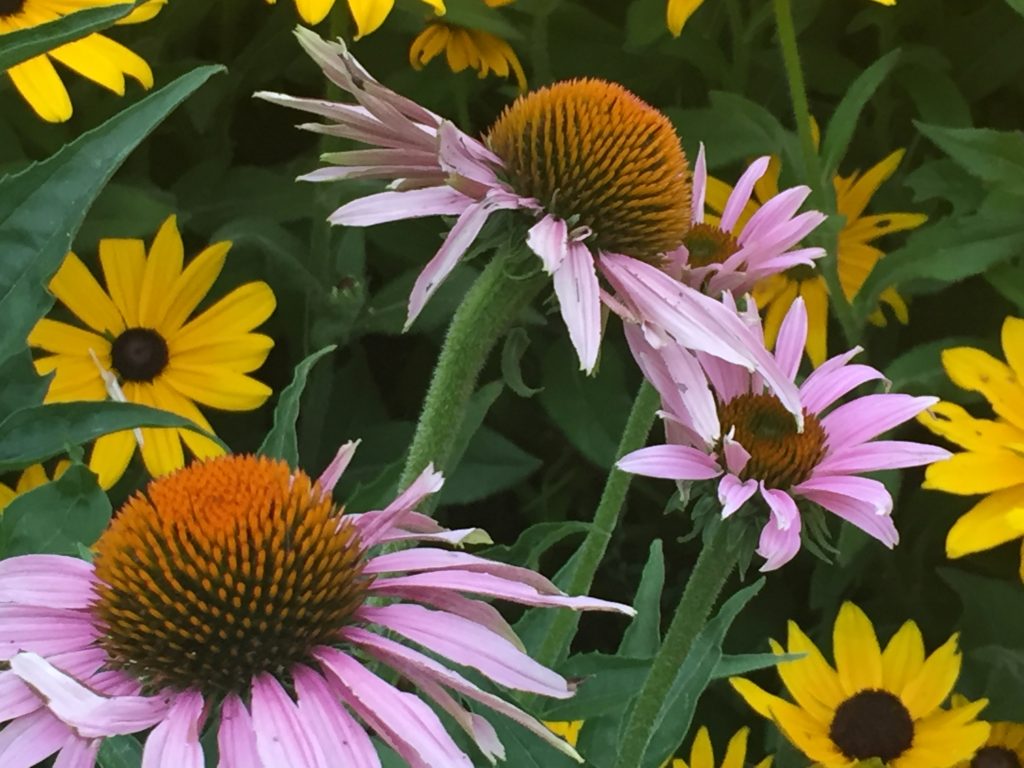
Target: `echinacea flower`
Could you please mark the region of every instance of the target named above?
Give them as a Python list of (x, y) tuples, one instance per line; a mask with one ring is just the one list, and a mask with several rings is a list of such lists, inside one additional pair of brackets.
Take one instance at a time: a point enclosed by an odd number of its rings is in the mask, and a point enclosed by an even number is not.
[[(517, 55), (508, 42), (489, 32), (439, 21), (431, 21), (411, 44), (409, 53), (410, 63), (414, 69), (419, 70), (443, 52), (450, 69), (456, 74), (470, 67), (478, 72), (481, 79), (491, 73), (504, 78), (514, 73), (519, 91), (525, 91), (527, 87), (526, 77)], [(482, 0), (492, 8), (508, 5), (514, 0)]]
[[(135, 80), (147, 90), (153, 86), (153, 75), (147, 63), (139, 56), (121, 44), (101, 34), (93, 33), (78, 40), (63, 44), (11, 67), (6, 71), (15, 87), (40, 118), (49, 122), (63, 122), (71, 117), (73, 110), (69, 95), (53, 64), (53, 60), (119, 95), (125, 95), (125, 76)], [(115, 0), (3, 0), (0, 4), (0, 36), (11, 32), (30, 29), (80, 10), (110, 5)], [(159, 13), (166, 0), (149, 0), (119, 20), (117, 24), (132, 24), (147, 21)]]
[[(872, 243), (885, 235), (916, 228), (926, 221), (926, 215), (914, 213), (865, 214), (872, 198), (884, 182), (892, 176), (906, 152), (898, 149), (864, 173), (856, 171), (849, 176), (835, 175), (833, 182), (838, 213), (846, 219), (839, 233), (836, 257), (840, 283), (847, 300), (851, 300), (860, 290), (874, 266), (886, 254)], [(783, 317), (797, 296), (803, 297), (809, 316), (808, 355), (813, 365), (820, 365), (827, 355), (828, 292), (823, 276), (807, 266), (799, 265), (786, 271), (766, 277), (754, 288), (754, 298), (765, 313), (765, 335), (769, 347), (773, 346)], [(754, 198), (745, 206), (736, 223), (740, 235), (761, 206), (779, 194), (778, 182), (780, 167), (778, 160), (773, 158), (767, 171), (754, 186)], [(733, 194), (729, 185), (712, 178), (708, 180), (707, 205), (713, 210), (722, 214)], [(906, 303), (893, 287), (889, 287), (880, 294), (880, 302), (889, 306), (900, 322), (907, 322), (908, 314)], [(886, 314), (879, 308), (869, 318), (875, 325), (885, 325)]]
[(774, 653), (804, 654), (803, 658), (780, 662), (776, 668), (793, 701), (774, 696), (745, 678), (730, 678), (731, 684), (757, 713), (773, 721), (787, 739), (821, 768), (847, 768), (859, 761), (879, 760), (890, 768), (952, 768), (973, 755), (989, 735), (989, 724), (975, 720), (987, 700), (942, 708), (960, 672), (961, 661), (956, 634), (927, 658), (921, 633), (914, 621), (907, 621), (882, 650), (870, 620), (856, 605), (843, 603), (832, 632), (835, 669), (794, 622), (789, 622), (787, 648), (772, 640)]
[[(684, 26), (694, 12), (703, 5), (704, 0), (668, 0), (666, 14), (666, 20), (667, 26), (672, 35), (678, 37), (681, 33)], [(872, 0), (876, 3), (887, 6), (894, 6), (897, 0)]]
[[(275, 308), (275, 296), (267, 284), (259, 280), (238, 287), (196, 316), (191, 317), (219, 276), (232, 243), (222, 242), (211, 245), (184, 266), (184, 247), (173, 215), (163, 223), (147, 254), (142, 239), (101, 239), (98, 250), (107, 289), (102, 288), (82, 261), (70, 252), (50, 283), (50, 290), (88, 329), (44, 317), (29, 334), (29, 344), (50, 354), (34, 361), (39, 374), (54, 373), (44, 402), (103, 400), (110, 396), (176, 413), (213, 432), (196, 403), (224, 410), (245, 411), (261, 406), (272, 390), (246, 374), (261, 366), (273, 344), (272, 338), (251, 331), (265, 321)], [(154, 477), (184, 466), (183, 442), (200, 459), (223, 453), (219, 444), (193, 431), (164, 428), (144, 428), (138, 431), (121, 431), (98, 438), (88, 461), (102, 488), (109, 488), (122, 476), (139, 442), (146, 468)]]
[(55, 466), (51, 477), (42, 464), (35, 464), (25, 469), (21, 474), (13, 487), (0, 483), (0, 513), (4, 510), (16, 497), (41, 486), (53, 480), (58, 480), (70, 464), (67, 460), (62, 460)]
[[(1024, 459), (1019, 451), (1024, 439), (1024, 319), (1007, 317), (1002, 326), (1002, 345), (1006, 363), (981, 350), (968, 347), (951, 348), (943, 351), (942, 362), (949, 378), (959, 387), (982, 394), (995, 412), (996, 419), (975, 418), (962, 407), (951, 402), (940, 402), (918, 417), (920, 422), (931, 431), (962, 447), (963, 451), (928, 467), (923, 487), (960, 495), (986, 494), (983, 498), (959, 518), (946, 536), (947, 557), (956, 558), (992, 548), (1024, 536)], [(1024, 544), (1022, 540), (1021, 577), (1024, 581)]]
[[(561, 82), (520, 97), (501, 114), (481, 143), (411, 100), (394, 93), (372, 78), (341, 43), (327, 43), (309, 30), (298, 29), (298, 40), (334, 83), (357, 100), (356, 106), (261, 92), (256, 96), (328, 118), (332, 122), (299, 127), (370, 144), (373, 149), (334, 153), (322, 158), (333, 165), (301, 177), (311, 181), (369, 178), (392, 180), (392, 189), (349, 202), (331, 215), (330, 222), (357, 227), (438, 214), (458, 217), (443, 244), (416, 280), (409, 302), (408, 326), (471, 246), (490, 217), (501, 210), (518, 211), (531, 217), (529, 231), (518, 234), (520, 244), (537, 256), (552, 280), (562, 315), (583, 370), (591, 372), (597, 361), (601, 332), (601, 290), (597, 272), (609, 259), (623, 260), (656, 269), (640, 260), (662, 261), (662, 254), (679, 247), (690, 223), (687, 161), (669, 119), (617, 84), (590, 79)], [(676, 328), (678, 341), (758, 372), (790, 404), (796, 396), (760, 343), (732, 311), (690, 287), (671, 280), (662, 297), (683, 318)]]
[[(356, 26), (356, 40), (377, 30), (385, 21), (394, 7), (394, 0), (348, 0), (348, 7)], [(315, 25), (324, 20), (333, 8), (336, 0), (295, 0), (296, 8), (301, 18), (308, 24)], [(443, 0), (420, 0), (431, 7), (438, 16), (442, 15), (447, 11)], [(265, 0), (272, 5), (278, 0)]]
[[(717, 491), (724, 519), (758, 496), (769, 510), (757, 551), (766, 560), (761, 571), (775, 570), (793, 558), (801, 546), (801, 514), (796, 501), (806, 499), (858, 527), (890, 548), (899, 541), (891, 516), (893, 501), (884, 484), (860, 473), (924, 465), (949, 455), (944, 449), (913, 442), (874, 439), (909, 420), (937, 402), (936, 398), (884, 393), (866, 395), (832, 408), (839, 399), (864, 383), (884, 379), (881, 373), (870, 366), (848, 364), (860, 348), (832, 358), (812, 373), (798, 388), (803, 417), (802, 432), (777, 397), (766, 391), (758, 376), (705, 355), (694, 355), (676, 345), (653, 348), (638, 329), (626, 325), (627, 338), (637, 362), (661, 396), (669, 443), (637, 450), (620, 459), (617, 467), (631, 473), (676, 480), (718, 480)], [(795, 300), (782, 324), (775, 355), (779, 367), (795, 382), (807, 332), (807, 316), (801, 299)], [(756, 307), (748, 308), (748, 322), (758, 324)]]
[[(0, 673), (0, 766), (30, 766), (56, 753), (58, 766), (91, 765), (104, 737), (146, 731), (143, 766), (203, 766), (201, 734), (208, 723), (216, 732), (221, 768), (380, 768), (367, 727), (414, 768), (472, 768), (470, 758), (458, 747), (426, 700), (432, 700), (465, 730), (489, 760), (501, 759), (505, 752), (490, 722), (464, 705), (468, 700), (512, 719), (572, 757), (575, 752), (522, 710), (474, 683), (435, 657), (472, 669), (499, 686), (562, 699), (573, 695), (567, 680), (528, 657), (509, 626), (492, 606), (471, 596), (506, 599), (526, 605), (634, 612), (626, 606), (585, 597), (569, 597), (532, 571), (429, 545), (382, 552), (382, 543), (460, 542), (474, 531), (445, 531), (413, 508), (442, 485), (442, 477), (429, 467), (385, 509), (355, 515), (332, 503), (331, 490), (355, 449), (348, 443), (318, 482), (282, 461), (250, 456), (223, 456), (196, 463), (156, 480), (126, 503), (93, 548), (94, 562), (53, 555), (27, 555), (0, 561), (0, 658), (10, 666)], [(406, 680), (416, 692), (403, 691), (380, 675), (386, 669)]]

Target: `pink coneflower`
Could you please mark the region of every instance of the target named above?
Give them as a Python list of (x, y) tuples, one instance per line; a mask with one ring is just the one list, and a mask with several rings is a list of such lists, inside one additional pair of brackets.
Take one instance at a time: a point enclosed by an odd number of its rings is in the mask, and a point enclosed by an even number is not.
[[(622, 458), (617, 465), (627, 472), (675, 480), (719, 480), (717, 493), (726, 519), (758, 494), (768, 508), (768, 520), (763, 527), (757, 552), (766, 559), (761, 571), (774, 570), (787, 562), (800, 550), (801, 518), (796, 499), (812, 502), (850, 522), (891, 548), (899, 541), (891, 516), (893, 500), (883, 484), (860, 473), (930, 464), (949, 455), (943, 448), (913, 442), (873, 439), (912, 418), (938, 401), (933, 397), (915, 397), (904, 394), (868, 394), (829, 410), (838, 399), (867, 382), (883, 379), (882, 373), (867, 365), (848, 364), (860, 347), (830, 359), (808, 376), (799, 389), (804, 425), (800, 432), (778, 398), (766, 391), (758, 376), (705, 355), (694, 355), (674, 344), (654, 349), (638, 327), (627, 327), (627, 337), (637, 361), (662, 398), (668, 444), (640, 449)], [(796, 301), (782, 323), (774, 357), (791, 380), (796, 378), (806, 339), (807, 319), (802, 300)], [(748, 322), (760, 330), (755, 307), (745, 313)]]
[[(392, 180), (392, 189), (349, 202), (330, 215), (331, 223), (362, 226), (425, 216), (446, 215), (458, 217), (440, 249), (420, 274), (411, 293), (407, 325), (413, 321), (431, 296), (473, 244), (493, 213), (517, 210), (530, 224), (518, 237), (551, 277), (564, 322), (583, 369), (590, 372), (596, 364), (600, 345), (602, 293), (598, 275), (609, 259), (669, 266), (666, 255), (679, 249), (690, 226), (690, 182), (687, 160), (669, 120), (620, 85), (592, 79), (566, 81), (523, 95), (505, 110), (481, 141), (375, 81), (340, 43), (328, 43), (307, 30), (297, 30), (299, 41), (332, 81), (357, 100), (353, 105), (265, 93), (256, 96), (328, 118), (328, 124), (305, 124), (301, 128), (364, 142), (374, 148), (324, 155), (330, 166), (301, 177), (311, 181), (363, 178)], [(795, 408), (796, 393), (761, 344), (728, 308), (676, 280), (670, 296), (674, 311), (683, 314), (686, 331), (677, 336), (678, 342), (760, 373), (785, 401)], [(791, 213), (787, 204), (774, 213)]]
[[(25, 768), (56, 754), (56, 767), (93, 766), (102, 738), (152, 729), (145, 741), (143, 766), (199, 768), (205, 763), (200, 734), (213, 721), (222, 768), (378, 768), (381, 764), (367, 731), (373, 731), (413, 768), (471, 768), (472, 761), (454, 742), (424, 698), (433, 701), (467, 732), (490, 762), (505, 756), (491, 723), (462, 704), (468, 699), (512, 719), (578, 760), (575, 752), (528, 714), (435, 659), (434, 655), (474, 669), (497, 685), (561, 699), (573, 695), (567, 680), (528, 657), (509, 626), (492, 606), (468, 595), (505, 599), (527, 605), (632, 612), (628, 607), (585, 597), (567, 597), (537, 573), (448, 549), (420, 546), (382, 554), (378, 545), (387, 542), (460, 542), (472, 531), (447, 531), (412, 508), (441, 487), (442, 477), (429, 467), (385, 509), (351, 516), (331, 502), (330, 491), (354, 450), (348, 445), (318, 483), (280, 461), (248, 456), (218, 457), (162, 477), (127, 502), (94, 547), (94, 562), (53, 555), (29, 555), (0, 561), (0, 659), (10, 663), (0, 681), (0, 763), (5, 768)], [(418, 689), (407, 693), (382, 676), (386, 667)]]

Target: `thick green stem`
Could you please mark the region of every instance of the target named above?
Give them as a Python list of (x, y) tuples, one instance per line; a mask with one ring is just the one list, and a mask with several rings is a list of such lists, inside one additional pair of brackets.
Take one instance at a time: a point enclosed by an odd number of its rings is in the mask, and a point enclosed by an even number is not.
[[(609, 474), (587, 536), (574, 557), (574, 568), (568, 581), (560, 586), (571, 595), (585, 594), (589, 592), (594, 577), (603, 559), (615, 529), (633, 475), (613, 467)], [(616, 460), (644, 445), (655, 418), (659, 400), (656, 390), (645, 380), (641, 386), (631, 410), (617, 449)], [(537, 660), (547, 666), (554, 666), (565, 656), (576, 630), (580, 616), (576, 611), (562, 610), (553, 619), (551, 627), (537, 653)]]
[(672, 621), (635, 703), (625, 730), (615, 768), (637, 768), (642, 765), (663, 705), (678, 671), (699, 633), (705, 625), (720, 592), (737, 561), (737, 549), (730, 544), (729, 525), (719, 525), (717, 530), (702, 550), (692, 571)]
[(399, 484), (403, 489), (432, 461), (437, 469), (446, 470), (452, 449), (457, 441), (467, 404), (475, 389), (478, 377), (496, 343), (519, 313), (538, 293), (549, 279), (541, 270), (525, 278), (509, 274), (518, 254), (515, 250), (502, 249), (495, 255), (470, 289), (452, 319), (427, 392)]
[[(822, 178), (821, 165), (812, 132), (812, 121), (806, 87), (801, 66), (791, 4), (791, 0), (772, 0), (779, 43), (785, 68), (793, 111), (804, 160), (806, 177), (813, 190), (813, 199), (820, 209), (834, 215), (834, 199), (830, 193), (831, 180)], [(819, 261), (822, 274), (826, 282), (834, 310), (848, 344), (856, 344), (859, 336), (851, 306), (841, 286), (838, 269), (838, 250), (835, 238), (829, 238), (830, 242), (826, 243), (827, 255)]]

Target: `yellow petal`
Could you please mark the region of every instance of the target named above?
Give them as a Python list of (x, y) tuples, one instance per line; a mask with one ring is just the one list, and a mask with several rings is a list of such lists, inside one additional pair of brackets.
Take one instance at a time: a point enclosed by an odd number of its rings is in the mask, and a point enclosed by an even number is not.
[(882, 654), (883, 678), (883, 687), (898, 696), (909, 681), (919, 675), (925, 659), (925, 648), (920, 630), (913, 621), (907, 621), (890, 640)]
[(800, 288), (800, 294), (804, 300), (808, 319), (808, 330), (806, 348), (809, 359), (814, 367), (820, 366), (827, 358), (828, 297), (828, 295), (823, 278), (814, 279), (802, 281)]
[(1024, 382), (1024, 319), (1008, 317), (1004, 320), (1001, 332), (1001, 342), (1006, 360), (1018, 380)]
[(893, 152), (858, 178), (855, 173), (855, 179), (849, 188), (842, 195), (837, 189), (837, 206), (838, 212), (846, 217), (848, 226), (862, 215), (871, 199), (885, 181), (892, 176), (905, 154), (905, 150), (901, 149)]
[(105, 435), (97, 439), (93, 447), (88, 464), (90, 470), (98, 476), (98, 484), (105, 490), (110, 488), (120, 479), (127, 467), (135, 450), (136, 440), (133, 432), (129, 430)]
[(1019, 427), (1024, 428), (1024, 390), (1018, 382), (1009, 366), (981, 350), (968, 347), (946, 349), (942, 354), (942, 362), (951, 380), (959, 387), (981, 393), (991, 404), (996, 413)]
[(221, 341), (250, 331), (265, 321), (276, 308), (276, 299), (269, 286), (262, 282), (253, 282), (239, 287), (187, 323), (175, 337), (176, 349), (187, 350), (206, 345), (214, 341)]
[(747, 744), (749, 732), (749, 728), (744, 727), (739, 730), (733, 735), (728, 744), (721, 768), (743, 768), (745, 764)]
[(833, 636), (833, 649), (840, 683), (848, 696), (866, 689), (879, 689), (882, 684), (882, 666), (881, 651), (871, 622), (859, 607), (850, 602), (844, 602), (834, 625)]
[(139, 309), (139, 322), (141, 327), (156, 329), (160, 327), (167, 312), (170, 286), (175, 285), (181, 274), (184, 256), (183, 244), (176, 223), (176, 217), (172, 215), (162, 224), (151, 246), (146, 263), (140, 288)]
[(426, 26), (422, 32), (415, 38), (410, 47), (409, 57), (411, 66), (415, 69), (419, 69), (431, 61), (446, 48), (449, 35), (449, 26), (442, 24), (433, 23)]
[(223, 267), (227, 254), (231, 247), (231, 242), (220, 242), (210, 246), (193, 259), (183, 271), (181, 276), (170, 292), (167, 311), (160, 330), (166, 338), (170, 338), (180, 328), (213, 286)]
[(80, 319), (91, 328), (101, 333), (105, 332), (115, 336), (123, 331), (125, 326), (122, 317), (110, 298), (103, 290), (81, 260), (73, 253), (69, 253), (52, 279), (49, 286), (52, 293)]
[(72, 116), (72, 105), (67, 91), (49, 59), (42, 55), (27, 60), (7, 70), (15, 87), (39, 117), (48, 122), (64, 122)]
[(37, 359), (34, 364), (37, 371), (41, 376), (53, 372), (55, 377), (51, 380), (44, 403), (84, 400), (106, 400), (107, 394), (103, 381), (94, 362), (86, 356), (53, 355)]
[(564, 739), (574, 748), (577, 744), (580, 731), (584, 723), (581, 719), (576, 721), (550, 722), (544, 722), (544, 725), (551, 731)]
[(172, 338), (169, 343), (169, 355), (174, 365), (189, 367), (222, 367), (237, 373), (248, 373), (260, 367), (274, 345), (273, 339), (265, 335), (249, 333), (232, 337), (225, 341), (215, 341), (211, 343), (182, 350), (176, 343), (176, 339)]
[[(799, 704), (824, 723), (829, 723), (835, 710), (845, 697), (836, 672), (828, 663), (818, 648), (795, 622), (789, 621), (788, 626), (787, 651), (794, 654), (804, 654), (804, 658), (794, 661), (780, 663), (776, 668), (787, 687)], [(776, 652), (782, 652), (781, 646)]]
[(150, 20), (160, 13), (167, 1), (168, 0), (151, 0), (135, 8), (126, 16), (116, 22), (119, 25), (123, 25), (141, 23)]
[(880, 302), (884, 303), (890, 306), (896, 318), (900, 323), (906, 325), (909, 321), (909, 315), (908, 308), (906, 303), (893, 286), (884, 290), (879, 297)]
[(97, 39), (101, 39), (99, 35), (93, 34), (79, 40), (56, 47), (50, 51), (50, 55), (56, 60), (83, 76), (119, 95), (124, 95), (125, 89), (124, 75), (119, 67), (107, 57), (103, 55), (93, 43)]
[(248, 376), (216, 367), (194, 368), (185, 368), (172, 364), (162, 375), (168, 384), (178, 391), (178, 393), (196, 402), (216, 408), (232, 411), (243, 411), (255, 409), (262, 405), (273, 392), (270, 388)]
[(5, 484), (0, 483), (0, 513), (16, 496), (15, 491)]
[[(154, 477), (169, 473), (184, 466), (184, 455), (178, 430), (173, 428), (141, 428), (142, 440), (141, 453), (148, 472)], [(158, 391), (151, 383), (134, 383), (134, 393), (129, 394), (130, 382), (125, 387), (125, 393), (129, 400), (164, 410), (169, 410), (174, 403), (161, 401), (158, 395)]]
[(948, 459), (934, 463), (927, 468), (924, 488), (941, 490), (951, 493), (966, 495), (998, 491), (1018, 485), (1024, 478), (1024, 457), (1006, 449), (989, 453), (966, 452), (955, 454)]
[[(432, 8), (437, 16), (446, 14), (446, 7), (443, 0), (422, 0), (420, 1)], [(484, 0), (491, 7), (499, 7), (513, 2), (513, 0)]]
[(100, 239), (99, 248), (99, 257), (110, 296), (129, 327), (136, 327), (140, 326), (139, 309), (143, 278), (146, 266), (145, 243), (139, 239), (115, 239)]
[(356, 40), (375, 31), (385, 20), (393, 8), (394, 0), (348, 0), (350, 10), (357, 27)]
[(798, 294), (800, 286), (799, 282), (789, 281), (784, 288), (775, 299), (767, 307), (764, 312), (763, 325), (766, 347), (772, 349), (775, 345), (782, 321)]
[(1024, 535), (1020, 527), (1011, 520), (1010, 514), (1016, 511), (1024, 510), (1024, 484), (1019, 484), (987, 496), (959, 518), (949, 531), (946, 541), (947, 557), (956, 558), (995, 547)]
[(301, 18), (308, 24), (312, 25), (319, 24), (329, 13), (334, 4), (334, 0), (295, 0), (296, 8)]
[(911, 213), (889, 213), (863, 216), (844, 226), (843, 233), (844, 237), (866, 243), (870, 242), (878, 238), (895, 232), (911, 230), (920, 226), (927, 221), (927, 216), (923, 214)]
[(785, 702), (781, 699), (766, 692), (759, 686), (745, 678), (735, 677), (729, 677), (729, 683), (754, 711), (763, 717), (771, 719), (771, 707), (772, 703)]
[(41, 464), (35, 464), (25, 469), (20, 476), (15, 490), (20, 494), (39, 487), (49, 482), (45, 469)]
[(969, 450), (984, 452), (995, 452), (1005, 445), (1024, 442), (1024, 431), (1006, 422), (999, 422), (987, 419), (976, 419), (960, 406), (953, 403), (943, 401), (934, 405), (918, 416), (918, 421), (934, 433)]
[(900, 697), (913, 719), (917, 720), (933, 713), (950, 694), (960, 671), (961, 657), (957, 648), (958, 635), (954, 635), (947, 642), (928, 657), (915, 677), (908, 681)]
[(668, 0), (666, 19), (668, 28), (672, 35), (678, 37), (681, 33), (683, 27), (692, 14), (702, 5), (703, 0)]
[(754, 183), (754, 194), (757, 201), (762, 205), (779, 193), (779, 187), (778, 183), (781, 170), (781, 163), (778, 157), (772, 156), (769, 161), (768, 167), (764, 175)]
[(914, 759), (918, 765), (928, 768), (938, 765), (954, 765), (967, 760), (985, 743), (989, 736), (990, 728), (988, 723), (974, 721), (981, 709), (988, 703), (985, 699), (949, 710), (939, 710), (931, 715), (916, 722), (912, 748), (905, 754), (909, 766)]
[(701, 726), (699, 729), (692, 745), (690, 757), (690, 768), (715, 768), (714, 755), (709, 733), (707, 727)]
[[(161, 403), (161, 407), (189, 419), (212, 434), (214, 430), (208, 421), (193, 402), (182, 396), (162, 379), (157, 379), (153, 383), (156, 400)], [(218, 443), (191, 430), (183, 429), (178, 432), (181, 439), (193, 454), (199, 459), (204, 459), (222, 455), (224, 450)]]
[(99, 358), (108, 357), (110, 352), (110, 342), (103, 336), (65, 323), (44, 318), (39, 320), (28, 336), (28, 344), (49, 352), (81, 357), (89, 360), (89, 350), (92, 349)]

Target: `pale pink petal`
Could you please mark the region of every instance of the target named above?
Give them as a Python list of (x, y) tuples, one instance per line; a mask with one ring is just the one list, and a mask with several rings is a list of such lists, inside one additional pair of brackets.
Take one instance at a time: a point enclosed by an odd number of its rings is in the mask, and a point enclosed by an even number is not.
[(264, 764), (259, 756), (256, 738), (251, 717), (238, 695), (231, 692), (224, 700), (221, 706), (220, 721), (218, 732), (219, 768), (264, 768)]
[[(891, 518), (892, 501), (885, 487), (873, 480), (866, 484), (857, 483), (853, 484), (835, 482), (836, 478), (819, 478), (816, 482), (807, 481), (792, 490), (859, 528), (891, 549), (899, 542), (899, 535)], [(847, 478), (853, 480), (870, 480), (866, 478)]]
[(696, 357), (719, 401), (725, 403), (740, 395), (750, 393), (752, 381), (751, 373), (743, 367), (725, 361), (706, 352), (697, 352)]
[(797, 297), (786, 314), (780, 326), (776, 344), (775, 357), (784, 374), (791, 379), (795, 378), (802, 358), (807, 336), (807, 315), (804, 302), (802, 297)]
[(754, 161), (741, 176), (729, 197), (722, 213), (720, 227), (724, 232), (731, 232), (740, 215), (751, 198), (755, 183), (761, 178), (768, 169), (770, 157), (764, 156)]
[(761, 494), (767, 503), (771, 511), (772, 518), (781, 530), (787, 530), (795, 525), (799, 529), (800, 519), (799, 511), (794, 500), (785, 490), (767, 488), (762, 481), (760, 485)]
[(565, 260), (568, 250), (568, 231), (566, 223), (563, 219), (548, 214), (529, 229), (526, 242), (528, 246), (535, 254), (541, 258), (546, 273), (550, 275), (555, 273)]
[(660, 356), (663, 361), (669, 377), (674, 383), (688, 418), (686, 423), (691, 426), (702, 438), (705, 445), (709, 447), (717, 442), (721, 434), (721, 429), (716, 403), (703, 370), (697, 358), (682, 346), (675, 344), (668, 344), (660, 350)]
[(455, 127), (451, 122), (443, 120), (438, 129), (439, 146), (438, 157), (441, 168), (448, 173), (476, 182), (485, 188), (503, 187), (494, 171), (494, 164), (482, 159), (478, 148), (480, 143)]
[(503, 563), (463, 552), (434, 548), (421, 547), (378, 555), (367, 562), (363, 572), (368, 575), (419, 572), (453, 569), (486, 573), (528, 584), (544, 594), (557, 595), (564, 594), (549, 580), (539, 573), (530, 569)]
[(413, 768), (473, 768), (471, 761), (455, 744), (434, 712), (414, 694), (401, 692), (367, 669), (358, 661), (333, 648), (319, 647), (313, 653), (331, 675), (329, 681), (350, 706)]
[(67, 738), (53, 764), (53, 768), (94, 768), (99, 750), (103, 739), (83, 739), (72, 733)]
[(493, 726), (484, 718), (468, 710), (445, 689), (431, 678), (418, 674), (416, 670), (398, 662), (396, 669), (414, 685), (422, 696), (426, 696), (447, 713), (472, 740), (491, 765), (495, 765), (499, 760), (504, 761), (506, 755), (505, 750)]
[(767, 559), (759, 571), (766, 572), (777, 569), (791, 560), (799, 552), (800, 544), (801, 519), (796, 504), (789, 494), (781, 490), (765, 488), (762, 482), (761, 494), (771, 509), (771, 517), (762, 530), (757, 553)]
[(317, 480), (325, 494), (330, 495), (351, 461), (361, 441), (357, 440), (347, 442), (338, 449), (334, 458)]
[(59, 750), (66, 742), (71, 733), (70, 729), (49, 711), (41, 709), (31, 714), (13, 720), (0, 730), (0, 764), (5, 768), (32, 768)]
[(91, 645), (99, 634), (91, 615), (75, 610), (11, 604), (0, 604), (0, 660), (7, 660), (23, 650), (48, 655), (81, 650)]
[(327, 683), (321, 675), (304, 665), (296, 665), (291, 671), (294, 678), (300, 716), (305, 719), (309, 732), (318, 740), (325, 755), (338, 765), (348, 768), (380, 768), (381, 762), (364, 728), (352, 718), (336, 694), (332, 693)]
[(953, 454), (942, 448), (926, 444), (906, 441), (872, 441), (830, 451), (815, 469), (815, 474), (830, 475), (852, 474), (927, 465), (948, 458)]
[(737, 239), (738, 243), (742, 245), (759, 237), (769, 233), (780, 223), (787, 221), (794, 215), (812, 191), (806, 186), (798, 186), (783, 191), (773, 197), (758, 208), (746, 223)]
[(429, 464), (420, 474), (388, 507), (381, 511), (354, 516), (353, 524), (357, 526), (360, 532), (360, 539), (365, 549), (379, 542), (382, 536), (393, 528), (402, 525), (403, 518), (408, 518), (414, 507), (426, 497), (440, 490), (444, 482), (443, 474), (434, 470), (433, 464)]
[(44, 706), (43, 702), (38, 695), (10, 670), (0, 671), (0, 723), (31, 713)]
[(804, 496), (814, 501), (822, 493), (831, 493), (850, 497), (870, 506), (876, 516), (886, 516), (892, 513), (893, 503), (891, 496), (883, 483), (872, 478), (843, 475), (815, 475), (790, 489), (794, 494)]
[(445, 181), (443, 175), (437, 170), (436, 166), (425, 168), (413, 165), (380, 165), (358, 166), (334, 166), (315, 170), (297, 177), (295, 180), (316, 183), (368, 179), (392, 179), (415, 180), (418, 187), (437, 187)]
[(57, 555), (37, 554), (13, 557), (0, 561), (0, 601), (53, 608), (63, 608), (80, 609), (88, 607), (96, 598), (93, 588), (93, 568), (91, 564), (78, 558)]
[(620, 470), (634, 474), (673, 480), (697, 480), (710, 479), (720, 475), (723, 471), (715, 459), (704, 452), (688, 446), (678, 445), (661, 445), (648, 447), (634, 451), (619, 459), (616, 465)]
[(722, 506), (721, 516), (726, 519), (743, 506), (754, 494), (758, 489), (758, 482), (754, 479), (742, 481), (734, 475), (728, 474), (721, 479), (718, 488), (718, 499)]
[(570, 242), (567, 247), (565, 258), (553, 275), (553, 287), (559, 303), (560, 312), (578, 356), (581, 370), (591, 373), (597, 361), (601, 336), (601, 315), (600, 292), (593, 256), (587, 247), (579, 242)]
[(383, 535), (380, 539), (380, 543), (395, 542), (411, 542), (443, 543), (453, 546), (461, 546), (472, 543), (477, 544), (487, 544), (494, 543), (483, 529), (475, 528), (459, 529), (430, 534), (426, 533), (409, 533), (397, 528), (392, 528), (390, 533)]
[(186, 691), (177, 695), (164, 720), (156, 726), (146, 739), (141, 768), (203, 768), (205, 762), (202, 748), (199, 739), (202, 728), (203, 712), (205, 703), (202, 694), (196, 691)]
[(707, 175), (705, 149), (703, 142), (701, 142), (695, 164), (691, 184), (691, 225), (702, 223), (704, 219), (704, 214), (707, 180)]
[(738, 442), (733, 437), (736, 428), (734, 428), (722, 438), (722, 454), (725, 461), (725, 468), (727, 472), (737, 475), (743, 472), (751, 457), (750, 453)]
[(499, 684), (511, 688), (557, 698), (567, 698), (573, 695), (565, 679), (532, 659), (502, 637), (483, 627), (458, 616), (412, 604), (395, 604), (386, 606), (363, 606), (356, 614), (363, 620), (381, 625), (461, 665), (473, 667)]
[(660, 396), (662, 408), (671, 414), (671, 418), (685, 427), (688, 433), (692, 432), (697, 438), (693, 445), (704, 445), (717, 439), (717, 432), (704, 438), (697, 436), (690, 410), (684, 398), (684, 387), (677, 382), (669, 369), (662, 351), (678, 345), (667, 345), (661, 349), (655, 349), (649, 342), (639, 326), (626, 321), (623, 325), (624, 334), (633, 357), (644, 376), (652, 385)]
[(299, 715), (298, 708), (278, 681), (268, 673), (261, 673), (253, 680), (251, 703), (252, 726), (255, 733), (259, 757), (265, 766), (294, 766), (304, 768), (329, 768), (333, 764), (323, 752), (319, 743), (308, 730)]
[(908, 421), (938, 402), (938, 398), (928, 396), (918, 397), (902, 394), (876, 394), (862, 397), (842, 405), (824, 417), (821, 422), (830, 445), (847, 447), (870, 440), (887, 431)]
[(386, 191), (356, 199), (338, 208), (328, 219), (331, 224), (362, 227), (414, 218), (439, 215), (460, 215), (476, 203), (473, 199), (447, 186), (437, 186), (407, 191)]

